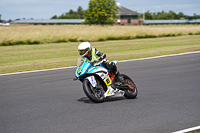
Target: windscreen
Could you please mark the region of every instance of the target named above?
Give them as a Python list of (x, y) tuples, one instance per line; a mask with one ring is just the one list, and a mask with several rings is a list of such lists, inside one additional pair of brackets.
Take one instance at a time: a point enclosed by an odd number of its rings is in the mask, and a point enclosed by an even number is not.
[(78, 57), (77, 64), (77, 68), (78, 68), (82, 65), (83, 65), (84, 62), (81, 57), (79, 59)]

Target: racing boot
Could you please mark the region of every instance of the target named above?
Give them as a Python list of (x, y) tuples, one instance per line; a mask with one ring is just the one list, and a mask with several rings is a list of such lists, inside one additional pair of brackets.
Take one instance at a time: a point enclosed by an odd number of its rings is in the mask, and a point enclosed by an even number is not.
[(114, 89), (114, 93), (115, 92), (119, 91), (120, 85), (116, 84), (115, 80), (116, 82), (115, 77), (114, 75), (113, 79), (113, 83), (112, 81), (111, 87)]
[(115, 80), (116, 78), (115, 82), (116, 80), (115, 84), (118, 86), (119, 86), (125, 83), (123, 76), (120, 76), (119, 70), (115, 75)]
[(122, 85), (124, 81), (123, 77), (121, 76), (119, 76), (119, 72), (116, 72), (118, 73), (114, 75), (113, 80), (111, 87), (116, 91), (120, 90), (120, 88)]
[(119, 90), (119, 86), (118, 86), (113, 82), (111, 86), (114, 90), (114, 92), (118, 92)]

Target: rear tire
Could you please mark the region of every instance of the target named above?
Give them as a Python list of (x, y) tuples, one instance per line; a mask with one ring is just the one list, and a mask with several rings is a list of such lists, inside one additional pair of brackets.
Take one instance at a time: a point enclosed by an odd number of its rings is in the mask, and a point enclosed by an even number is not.
[(124, 89), (125, 93), (124, 96), (125, 97), (129, 99), (133, 99), (137, 97), (138, 91), (136, 86), (134, 82), (131, 78), (124, 74), (120, 74), (120, 76), (122, 76), (124, 78), (125, 82), (129, 84), (127, 89)]
[(84, 79), (83, 82), (83, 89), (88, 98), (92, 101), (96, 103), (100, 103), (104, 101), (104, 91), (102, 86), (100, 85), (99, 84), (97, 88), (94, 88), (91, 84), (88, 79)]

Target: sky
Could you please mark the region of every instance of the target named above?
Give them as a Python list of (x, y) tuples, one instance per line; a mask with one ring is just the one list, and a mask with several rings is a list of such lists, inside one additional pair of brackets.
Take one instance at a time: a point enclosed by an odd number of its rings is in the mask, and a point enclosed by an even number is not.
[[(37, 19), (49, 19), (53, 16), (55, 15), (59, 16), (63, 13), (69, 12), (70, 9), (77, 11), (78, 7), (81, 6), (84, 10), (88, 9), (88, 4), (90, 0), (0, 0), (0, 9), (1, 19), (6, 20), (10, 20), (8, 19), (14, 20), (19, 18), (20, 19), (32, 19), (30, 18)], [(118, 2), (123, 6), (134, 11), (136, 11), (140, 13), (143, 13), (143, 9), (144, 11), (157, 12), (161, 12), (163, 9), (165, 12), (169, 12), (171, 10), (177, 13), (182, 12), (186, 15), (194, 15), (195, 12), (198, 15), (200, 15), (200, 0), (115, 0)]]

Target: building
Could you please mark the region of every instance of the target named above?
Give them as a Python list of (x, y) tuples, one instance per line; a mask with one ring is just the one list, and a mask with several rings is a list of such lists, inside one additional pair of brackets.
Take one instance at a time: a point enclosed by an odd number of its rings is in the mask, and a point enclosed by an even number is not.
[(0, 25), (11, 25), (9, 23), (4, 20), (0, 20)]
[(33, 20), (28, 20), (24, 19), (22, 20), (17, 20), (11, 23), (12, 24), (28, 24), (32, 25), (30, 24), (35, 25), (54, 25), (69, 24), (80, 24), (84, 22), (86, 20), (82, 19), (49, 19)]
[(155, 25), (170, 24), (200, 24), (200, 19), (194, 19), (190, 20), (186, 19), (177, 19), (175, 20), (144, 20), (144, 24), (147, 25)]
[(122, 25), (137, 25), (141, 23), (139, 19), (139, 13), (135, 11), (129, 9), (122, 6), (118, 3), (117, 2), (117, 6), (120, 8), (116, 11), (116, 14), (120, 15), (119, 16), (119, 18), (116, 23)]

